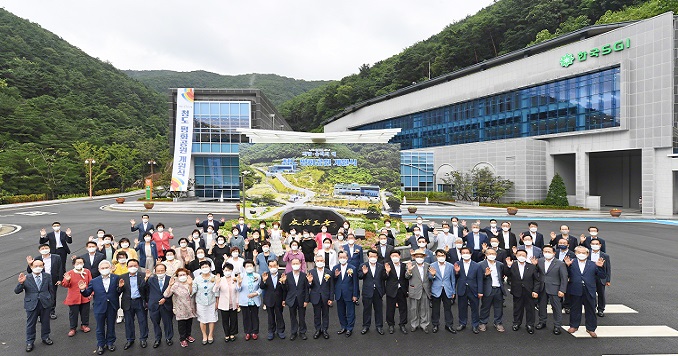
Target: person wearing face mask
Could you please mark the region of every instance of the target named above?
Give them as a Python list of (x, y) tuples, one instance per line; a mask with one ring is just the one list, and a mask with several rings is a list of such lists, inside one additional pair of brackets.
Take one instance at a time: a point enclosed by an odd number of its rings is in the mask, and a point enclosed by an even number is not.
[(135, 342), (135, 317), (138, 321), (140, 336), (140, 345), (143, 349), (147, 346), (148, 330), (146, 305), (145, 305), (147, 293), (147, 281), (150, 276), (139, 270), (140, 262), (134, 259), (130, 259), (127, 263), (128, 273), (121, 275), (121, 280), (124, 281), (121, 296), (121, 308), (123, 309), (125, 317), (125, 328), (126, 342), (123, 348), (125, 350), (129, 349)]
[(239, 280), (239, 307), (240, 305), (243, 321), (243, 327), (245, 334), (245, 339), (247, 342), (250, 338), (257, 341), (259, 332), (259, 320), (258, 311), (261, 304), (261, 297), (262, 291), (260, 287), (261, 276), (255, 272), (255, 266), (253, 260), (248, 260), (244, 262), (245, 272)]
[(170, 277), (174, 277), (177, 270), (184, 267), (184, 263), (183, 263), (182, 259), (175, 257), (178, 255), (174, 249), (170, 249), (165, 252), (165, 259), (162, 263), (166, 268), (166, 275)]
[(180, 268), (176, 272), (177, 277), (171, 277), (168, 288), (164, 292), (164, 298), (172, 298), (173, 312), (177, 320), (178, 330), (181, 347), (188, 347), (188, 343), (193, 343), (196, 339), (191, 336), (192, 322), (196, 315), (195, 310), (196, 308), (193, 299), (192, 279), (190, 277), (190, 271), (184, 268)]
[(301, 241), (301, 236), (297, 234), (296, 230), (292, 227), (288, 233), (287, 233), (285, 238), (284, 241), (284, 245), (288, 247), (287, 248), (289, 251), (289, 247), (292, 241)]
[(246, 237), (241, 236), (236, 228), (233, 228), (231, 233), (229, 236), (229, 245), (232, 247), (237, 247), (241, 252), (244, 251)]
[(507, 257), (506, 263), (509, 270), (507, 274), (511, 282), (511, 293), (513, 296), (513, 320), (512, 331), (518, 331), (522, 323), (523, 315), (525, 315), (526, 330), (530, 334), (534, 334), (535, 310), (535, 304), (537, 300), (539, 291), (542, 289), (540, 275), (537, 267), (527, 262), (527, 254), (523, 249), (516, 252), (517, 263)]
[(447, 261), (453, 264), (457, 262), (462, 261), (461, 252), (461, 250), (464, 246), (464, 242), (462, 238), (458, 237), (457, 239), (456, 237), (454, 244), (454, 248), (448, 251), (448, 259)]
[(105, 348), (112, 352), (116, 349), (114, 344), (116, 340), (115, 328), (116, 320), (116, 313), (120, 306), (119, 299), (125, 282), (119, 276), (112, 273), (112, 264), (106, 260), (99, 263), (99, 270), (100, 276), (92, 279), (88, 285), (81, 280), (78, 284), (81, 294), (86, 297), (93, 295), (92, 299), (93, 305), (93, 311), (96, 323), (97, 354), (102, 355)]
[(536, 326), (537, 330), (545, 328), (547, 319), (547, 303), (550, 303), (553, 314), (554, 324), (553, 333), (557, 335), (561, 334), (562, 320), (562, 309), (561, 298), (563, 298), (567, 289), (568, 275), (567, 266), (561, 261), (555, 258), (554, 248), (548, 245), (543, 248), (543, 257), (539, 259), (537, 266), (543, 283), (542, 288), (539, 292), (539, 297), (538, 301), (539, 309), (539, 322)]
[(55, 310), (57, 297), (57, 286), (61, 284), (61, 281), (58, 277), (63, 275), (65, 271), (62, 268), (62, 264), (60, 256), (55, 254), (50, 254), (50, 248), (48, 244), (40, 244), (39, 249), (40, 255), (35, 257), (28, 256), (26, 259), (28, 266), (26, 270), (29, 274), (31, 271), (31, 265), (34, 260), (38, 260), (43, 262), (44, 271), (52, 276), (55, 287), (50, 289), (52, 295), (51, 299), (53, 303), (50, 308), (50, 319), (55, 319), (57, 318)]
[(306, 271), (309, 271), (314, 268), (314, 259), (315, 253), (318, 249), (318, 245), (313, 235), (307, 230), (303, 230), (302, 236), (302, 240), (300, 244), (301, 251), (304, 255), (306, 266)]
[[(211, 344), (215, 341), (213, 336), (215, 324), (218, 320), (216, 301), (216, 295), (214, 291), (214, 287), (219, 284), (219, 277), (212, 274), (212, 265), (208, 260), (203, 260), (199, 262), (199, 267), (195, 274), (192, 285), (192, 293), (195, 297), (196, 313), (197, 319), (199, 323), (202, 335), (202, 345)], [(243, 307), (243, 315), (245, 314)]]
[(292, 271), (292, 267), (291, 260), (297, 259), (301, 261), (301, 271), (304, 272), (306, 271), (306, 267), (305, 258), (304, 254), (300, 251), (300, 244), (297, 240), (290, 242), (289, 250), (284, 254), (283, 260), (286, 264), (285, 269), (285, 273), (288, 273)]
[[(501, 243), (499, 239), (499, 238), (494, 237), (490, 239), (490, 246), (487, 248), (491, 247), (495, 252), (496, 256), (496, 260), (501, 261), (505, 261), (506, 258), (509, 257), (509, 251), (506, 250), (501, 247)], [(482, 253), (486, 255), (486, 251), (482, 251), (484, 252)]]
[(600, 246), (600, 251), (606, 252), (606, 245), (605, 240), (599, 237), (599, 230), (597, 226), (592, 226), (588, 228), (589, 236), (582, 234), (580, 237), (580, 245), (585, 247), (591, 250), (591, 241), (595, 240), (599, 241)]
[(331, 238), (332, 236), (328, 231), (328, 230), (327, 226), (323, 225), (322, 227), (321, 225), (321, 231), (315, 235), (315, 240), (317, 247), (318, 250), (322, 249), (322, 244), (325, 238)]
[(428, 327), (431, 317), (429, 303), (431, 296), (431, 282), (434, 278), (430, 272), (430, 265), (424, 261), (426, 255), (423, 249), (413, 251), (412, 256), (415, 262), (409, 261), (405, 275), (408, 282), (409, 287), (408, 292), (408, 306), (409, 304), (408, 314), (411, 332), (415, 332), (420, 327), (425, 333), (429, 332)]
[[(503, 305), (506, 294), (506, 290), (503, 283), (503, 279), (507, 272), (506, 268), (499, 258), (495, 247), (489, 247), (484, 252), (486, 256), (485, 260), (479, 263), (479, 267), (483, 274), (483, 295), (479, 314), (480, 320), (479, 331), (486, 332), (490, 316), (490, 310), (493, 309), (494, 317), (493, 324), (498, 332), (504, 332), (503, 320)], [(490, 240), (498, 242), (498, 238), (494, 237)]]
[(360, 266), (364, 263), (364, 259), (363, 250), (361, 246), (356, 244), (355, 235), (350, 232), (347, 236), (347, 244), (343, 246), (344, 249), (347, 253), (349, 257), (348, 263), (353, 266)]
[(117, 245), (113, 236), (109, 234), (105, 234), (102, 240), (102, 245), (98, 247), (100, 253), (104, 254), (106, 260), (112, 262), (115, 255), (115, 251)]
[(359, 291), (359, 285), (357, 272), (355, 266), (349, 263), (348, 251), (343, 250), (338, 253), (338, 258), (339, 264), (332, 269), (331, 275), (334, 280), (335, 292), (334, 294), (337, 308), (338, 317), (341, 328), (336, 334), (344, 334), (349, 338), (352, 334), (355, 322), (355, 303), (358, 299)]
[(214, 215), (212, 213), (208, 213), (207, 215), (207, 219), (202, 221), (201, 222), (200, 218), (196, 218), (195, 223), (196, 223), (196, 227), (201, 227), (203, 232), (207, 232), (208, 228), (211, 227), (213, 228), (213, 231), (218, 233), (220, 227), (223, 226), (226, 220), (222, 217), (219, 221), (214, 219)]
[[(138, 255), (137, 253), (131, 245), (130, 240), (127, 238), (121, 238), (118, 245), (118, 249), (116, 251), (114, 256), (116, 256), (121, 252), (125, 253), (128, 259), (134, 259), (138, 260)], [(113, 261), (112, 261), (114, 265), (115, 265), (117, 261), (116, 257), (114, 257)]]
[(521, 250), (526, 251), (527, 255), (527, 263), (533, 263), (533, 259), (538, 259), (542, 257), (542, 250), (539, 248), (533, 245), (532, 236), (528, 235), (524, 236), (522, 241), (523, 245), (519, 246), (516, 250)]
[(480, 226), (479, 222), (472, 223), (472, 228), (471, 233), (466, 236), (466, 247), (468, 247), (471, 252), (473, 261), (478, 262), (483, 259), (482, 248), (482, 244), (489, 244), (489, 240), (488, 236), (484, 233), (480, 231)]
[(374, 248), (377, 252), (378, 263), (383, 264), (389, 261), (391, 253), (394, 249), (394, 247), (388, 244), (388, 238), (386, 234), (382, 233), (378, 237), (379, 241), (378, 245), (374, 246)]
[(406, 231), (409, 232), (414, 232), (414, 227), (418, 227), (421, 233), (421, 235), (425, 237), (428, 244), (430, 242), (430, 238), (429, 233), (434, 231), (434, 227), (435, 223), (431, 222), (430, 226), (426, 224), (423, 223), (423, 217), (421, 216), (417, 216), (416, 219), (416, 224), (411, 226), (410, 227), (408, 223), (406, 223)]
[(317, 339), (322, 335), (325, 339), (329, 339), (329, 334), (327, 330), (329, 325), (329, 308), (332, 304), (332, 296), (334, 293), (333, 279), (331, 278), (330, 269), (326, 267), (324, 254), (322, 252), (315, 256), (315, 267), (306, 275), (309, 282), (309, 300), (313, 307), (315, 332), (312, 338)]
[(384, 264), (386, 304), (386, 321), (388, 325), (389, 334), (393, 334), (395, 329), (395, 312), (397, 307), (399, 311), (399, 326), (400, 330), (403, 334), (407, 334), (406, 326), (408, 321), (407, 312), (407, 295), (409, 283), (405, 277), (407, 269), (406, 265), (400, 262), (400, 250), (392, 250), (390, 256), (389, 261)]
[(438, 243), (437, 247), (446, 251), (448, 251), (454, 247), (454, 243), (456, 238), (450, 231), (450, 227), (448, 223), (444, 222), (442, 225), (442, 231), (440, 231), (436, 237)]
[(336, 240), (333, 241), (333, 248), (337, 254), (344, 249), (344, 245), (348, 244), (347, 243), (345, 237), (346, 236), (342, 233), (338, 232), (336, 236)]
[(18, 277), (18, 283), (14, 289), (15, 295), (24, 292), (24, 308), (27, 314), (26, 329), (26, 351), (29, 352), (33, 350), (36, 337), (36, 329), (38, 317), (42, 320), (41, 325), (41, 336), (43, 344), (48, 345), (54, 344), (50, 337), (51, 330), (49, 313), (53, 303), (52, 294), (51, 289), (55, 288), (52, 282), (52, 278), (50, 274), (44, 272), (44, 263), (40, 260), (35, 260), (29, 265), (31, 272), (28, 276), (21, 272)]
[(238, 301), (239, 296), (238, 289), (238, 281), (239, 277), (235, 277), (233, 270), (234, 266), (226, 261), (223, 267), (224, 275), (214, 287), (217, 306), (221, 313), (222, 325), (224, 332), (224, 338), (225, 342), (234, 342), (238, 333), (238, 323), (237, 319)]
[(604, 311), (606, 306), (605, 287), (611, 285), (611, 261), (609, 255), (602, 251), (602, 242), (595, 238), (590, 241), (590, 260), (594, 262), (594, 263), (601, 259), (605, 261), (604, 267), (605, 271), (605, 278), (600, 278), (596, 280), (596, 290), (598, 298), (597, 301), (597, 317), (604, 317)]
[(253, 260), (256, 259), (256, 254), (261, 251), (260, 248), (261, 248), (260, 243), (259, 232), (258, 230), (254, 230), (251, 235), (251, 237), (244, 239), (244, 258)]
[(270, 236), (266, 221), (261, 221), (259, 222), (258, 229), (255, 230), (259, 233), (259, 238), (257, 242), (258, 242), (259, 245), (265, 241), (270, 241)]
[[(116, 257), (114, 260), (113, 266), (111, 270), (112, 273), (118, 276), (121, 276), (128, 273), (128, 266), (127, 268), (128, 256), (125, 251), (121, 251), (116, 253)], [(116, 323), (122, 323), (124, 320), (124, 312), (122, 308), (118, 308), (117, 315)]]
[(501, 231), (498, 226), (498, 223), (496, 219), (491, 219), (490, 221), (490, 225), (486, 227), (481, 229), (481, 232), (483, 232), (489, 237), (487, 238), (495, 237), (499, 237)]
[(529, 222), (528, 227), (528, 231), (521, 233), (521, 241), (523, 236), (531, 235), (534, 246), (538, 247), (543, 250), (544, 244), (544, 239), (543, 234), (541, 234), (538, 230), (538, 224), (535, 222)]
[(424, 240), (425, 244), (426, 243), (426, 239), (423, 235), (421, 230), (418, 226), (414, 225), (411, 230), (412, 231), (412, 235), (407, 239), (406, 244), (409, 244), (411, 249), (414, 250), (419, 249), (418, 242), (417, 242), (420, 237), (425, 239)]
[(189, 237), (188, 247), (194, 251), (195, 251), (199, 248), (203, 248), (203, 249), (207, 250), (207, 246), (205, 241), (202, 237), (200, 230), (196, 229), (194, 229)]
[[(150, 270), (155, 268), (154, 267), (159, 258), (158, 251), (156, 244), (153, 240), (152, 235), (148, 233), (144, 235), (143, 243), (138, 240), (134, 240), (135, 246), (135, 250), (139, 257), (139, 263), (141, 268)], [(160, 227), (157, 229), (160, 230)]]
[(378, 263), (377, 251), (372, 249), (367, 252), (368, 256), (368, 261), (360, 266), (358, 270), (358, 278), (363, 281), (362, 288), (363, 312), (363, 327), (361, 331), (363, 335), (367, 333), (371, 325), (372, 309), (374, 309), (376, 331), (381, 335), (384, 335), (383, 326), (383, 297), (385, 293), (384, 278), (385, 277), (383, 264)]
[(240, 250), (236, 247), (231, 247), (230, 253), (230, 257), (226, 261), (226, 263), (230, 263), (233, 267), (233, 273), (236, 277), (243, 273), (244, 273), (244, 259), (240, 255)]
[[(512, 251), (513, 247), (517, 247), (520, 244), (522, 244), (522, 241), (518, 241), (515, 234), (510, 231), (510, 226), (509, 222), (505, 221), (501, 223), (501, 230), (497, 237), (499, 241), (500, 245), (498, 245), (507, 251)], [(491, 238), (495, 236), (493, 236), (487, 235)], [(526, 233), (522, 235), (527, 235)]]
[(90, 271), (85, 268), (85, 263), (83, 257), (77, 257), (73, 259), (73, 269), (65, 273), (61, 285), (69, 290), (63, 303), (69, 307), (69, 319), (70, 329), (67, 335), (70, 337), (75, 336), (78, 324), (78, 316), (80, 316), (81, 324), (81, 329), (85, 334), (91, 330), (89, 326), (90, 304), (90, 298), (82, 296), (78, 285), (80, 281), (88, 284), (92, 278)]
[[(156, 247), (156, 253), (158, 258), (164, 258), (164, 254), (166, 250), (170, 249), (170, 240), (174, 238), (173, 231), (171, 227), (165, 231), (165, 227), (163, 223), (158, 223), (156, 227), (157, 230), (151, 234), (151, 239), (154, 243)], [(144, 239), (146, 239), (146, 234), (144, 234)], [(144, 261), (141, 258), (140, 261)]]
[[(71, 229), (67, 228), (65, 232), (61, 231), (61, 224), (58, 222), (53, 222), (51, 232), (47, 233), (45, 229), (41, 229), (40, 234), (39, 244), (47, 244), (50, 248), (51, 253), (59, 256), (61, 263), (61, 271), (66, 271), (66, 260), (71, 251), (68, 245), (73, 242), (72, 238)], [(61, 274), (57, 275), (61, 277)]]
[(218, 275), (223, 276), (223, 264), (225, 260), (224, 256), (228, 256), (230, 253), (230, 246), (226, 243), (226, 239), (223, 235), (219, 235), (216, 240), (216, 242), (210, 250), (208, 250), (208, 255), (212, 260), (215, 266), (214, 273)]
[(339, 230), (339, 232), (340, 232), (346, 236), (349, 234), (353, 234), (355, 233), (353, 228), (351, 226), (349, 221), (344, 221), (343, 225), (342, 226)]
[(212, 248), (216, 243), (217, 235), (216, 231), (212, 226), (208, 227), (206, 231), (201, 234), (201, 238), (204, 242), (205, 244), (205, 248), (208, 250)]
[(238, 230), (238, 233), (241, 237), (246, 238), (252, 231), (251, 224), (245, 224), (245, 220), (243, 216), (239, 216), (237, 224), (232, 225), (233, 228)]
[(277, 256), (283, 256), (285, 252), (282, 245), (283, 237), (282, 231), (280, 228), (280, 223), (276, 221), (272, 223), (272, 227), (269, 233), (269, 237), (271, 245), (271, 251)]
[(285, 299), (282, 305), (289, 308), (291, 323), (291, 329), (290, 340), (293, 341), (299, 336), (303, 341), (307, 339), (306, 333), (307, 329), (305, 318), (306, 308), (310, 299), (308, 277), (302, 270), (304, 262), (297, 258), (293, 258), (289, 264), (291, 271), (285, 274), (281, 281), (285, 294)]
[(92, 278), (98, 277), (98, 264), (105, 259), (105, 254), (98, 252), (97, 242), (93, 241), (88, 241), (86, 244), (86, 253), (80, 256), (84, 261), (84, 268), (90, 271)]
[(582, 305), (586, 314), (585, 321), (586, 332), (593, 338), (597, 337), (595, 331), (597, 327), (596, 300), (596, 286), (597, 280), (606, 278), (606, 274), (604, 266), (606, 262), (604, 258), (599, 258), (596, 262), (589, 260), (589, 250), (582, 246), (575, 247), (576, 261), (566, 257), (564, 262), (567, 266), (569, 279), (567, 293), (570, 297), (570, 304), (571, 308), (569, 333), (575, 333), (581, 324), (582, 312)]
[[(417, 249), (423, 250), (426, 254), (425, 261), (427, 264), (431, 264), (435, 262), (436, 261), (435, 254), (430, 250), (426, 247), (427, 245), (425, 238), (423, 236), (419, 236), (417, 240)], [(411, 250), (411, 252), (409, 253), (411, 253), (415, 250)]]
[(178, 253), (174, 256), (178, 259), (182, 261), (183, 265), (182, 267), (187, 265), (195, 259), (195, 253), (194, 249), (189, 247), (189, 242), (187, 238), (179, 238), (179, 245), (178, 249), (173, 246), (172, 248)]
[(207, 262), (210, 267), (210, 272), (214, 271), (215, 269), (213, 260), (207, 256), (205, 249), (198, 248), (196, 252), (196, 258), (187, 265), (186, 268), (193, 273), (193, 279), (198, 278), (201, 272), (201, 267), (203, 262)]
[(270, 242), (264, 241), (261, 246), (262, 252), (260, 253), (255, 253), (255, 260), (257, 267), (258, 265), (258, 270), (259, 274), (263, 274), (265, 272), (269, 272), (268, 263), (273, 260), (277, 261), (278, 257), (270, 251)]
[(154, 328), (155, 341), (152, 348), (157, 348), (160, 346), (164, 331), (164, 337), (168, 346), (172, 345), (172, 339), (174, 335), (173, 320), (174, 316), (173, 311), (172, 298), (165, 298), (164, 293), (169, 286), (169, 282), (171, 277), (167, 272), (165, 264), (160, 263), (155, 266), (154, 273), (147, 281), (148, 300), (147, 304), (149, 316)]
[(472, 329), (475, 334), (479, 334), (479, 300), (483, 297), (484, 289), (483, 280), (484, 272), (476, 262), (472, 260), (471, 248), (465, 247), (460, 250), (462, 259), (454, 264), (454, 269), (456, 277), (457, 297), (458, 301), (459, 325), (455, 330), (460, 331), (465, 330), (468, 319), (468, 309), (471, 308), (471, 317)]
[(456, 291), (456, 279), (453, 265), (446, 261), (447, 255), (444, 249), (438, 249), (436, 252), (436, 261), (431, 266), (430, 274), (433, 276), (431, 287), (432, 303), (432, 317), (433, 333), (437, 333), (439, 328), (440, 320), (440, 306), (442, 301), (445, 321), (445, 330), (454, 334), (456, 332), (453, 328), (452, 300), (454, 299)]
[(103, 229), (98, 229), (96, 234), (96, 238), (95, 236), (89, 236), (88, 241), (93, 241), (97, 243), (97, 247), (99, 247), (103, 245), (103, 239), (106, 234), (105, 230)]
[(392, 226), (392, 221), (391, 223), (390, 219), (385, 219), (384, 222), (384, 226), (378, 230), (382, 233), (386, 232), (387, 240), (387, 245), (394, 246), (395, 246), (395, 242), (397, 234), (400, 229), (400, 222), (397, 223), (397, 228)]
[(465, 220), (459, 221), (458, 217), (454, 216), (450, 218), (450, 222), (451, 220), (450, 231), (454, 237), (463, 237), (463, 228), (466, 227), (466, 222)]
[(130, 220), (131, 226), (131, 232), (138, 231), (138, 239), (142, 239), (144, 235), (148, 232), (153, 233), (154, 231), (154, 225), (149, 222), (149, 215), (143, 213), (141, 222), (137, 224), (135, 220), (133, 219)]
[(282, 313), (283, 308), (284, 294), (283, 286), (280, 280), (279, 268), (277, 260), (268, 260), (268, 270), (261, 273), (262, 279), (260, 283), (260, 287), (262, 291), (263, 304), (265, 305), (268, 319), (268, 333), (267, 338), (269, 341), (273, 340), (276, 334), (280, 339), (285, 339), (285, 324)]
[(333, 247), (333, 242), (331, 238), (324, 238), (322, 248), (318, 253), (323, 253), (326, 268), (331, 269), (338, 263), (337, 258), (337, 251)]
[(570, 230), (568, 225), (560, 225), (560, 234), (556, 234), (553, 230), (550, 234), (551, 239), (550, 244), (555, 247), (561, 239), (566, 239), (568, 243), (569, 250), (574, 252), (575, 247), (579, 245), (579, 240), (574, 236), (570, 235)]

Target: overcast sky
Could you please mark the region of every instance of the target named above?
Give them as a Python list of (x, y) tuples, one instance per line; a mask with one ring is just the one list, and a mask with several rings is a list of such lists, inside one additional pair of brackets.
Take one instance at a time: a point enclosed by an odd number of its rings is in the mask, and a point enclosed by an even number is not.
[(362, 63), (372, 64), (396, 54), (418, 41), (424, 40), (439, 32), (446, 26), (491, 4), (494, 0), (350, 0), (336, 1), (314, 0), (202, 0), (133, 0), (104, 1), (86, 0), (0, 0), (0, 6), (20, 17), (25, 18), (56, 34), (94, 57), (109, 61), (119, 69), (164, 69), (180, 71), (204, 70), (224, 74), (272, 73), (300, 79), (337, 79), (355, 72)]

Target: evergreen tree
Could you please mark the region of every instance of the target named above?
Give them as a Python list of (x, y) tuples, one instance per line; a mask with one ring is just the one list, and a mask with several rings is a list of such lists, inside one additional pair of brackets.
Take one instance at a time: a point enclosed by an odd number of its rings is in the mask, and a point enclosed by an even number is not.
[(548, 192), (545, 200), (545, 204), (549, 205), (562, 206), (569, 206), (566, 189), (564, 182), (561, 176), (557, 172), (553, 178), (549, 186)]

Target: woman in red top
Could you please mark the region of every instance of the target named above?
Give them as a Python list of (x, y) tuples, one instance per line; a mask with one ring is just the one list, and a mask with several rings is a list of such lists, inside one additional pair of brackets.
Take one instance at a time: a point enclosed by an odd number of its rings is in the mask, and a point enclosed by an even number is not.
[(165, 231), (165, 227), (163, 223), (158, 223), (156, 226), (156, 231), (152, 235), (152, 240), (156, 243), (157, 253), (158, 257), (164, 259), (165, 250), (166, 251), (170, 249), (170, 239), (174, 239), (173, 230), (171, 227)]
[(68, 291), (64, 304), (69, 306), (69, 313), (70, 329), (67, 336), (71, 337), (75, 335), (78, 321), (78, 315), (80, 315), (81, 323), (81, 330), (86, 333), (91, 330), (89, 326), (90, 301), (91, 297), (85, 297), (80, 294), (79, 282), (82, 281), (88, 284), (92, 278), (91, 273), (88, 269), (84, 268), (84, 259), (80, 257), (73, 258), (74, 269), (65, 273), (64, 278), (61, 285), (69, 290)]

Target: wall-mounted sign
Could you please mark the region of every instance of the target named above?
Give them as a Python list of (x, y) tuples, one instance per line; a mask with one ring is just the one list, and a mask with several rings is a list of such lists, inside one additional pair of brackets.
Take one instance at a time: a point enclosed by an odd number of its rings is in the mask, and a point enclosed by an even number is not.
[(618, 41), (613, 43), (591, 49), (587, 51), (581, 51), (576, 54), (568, 53), (562, 56), (560, 60), (560, 65), (565, 68), (573, 65), (576, 61), (581, 62), (587, 61), (586, 60), (608, 55), (614, 52), (620, 52), (626, 49), (630, 48), (631, 44), (630, 38), (626, 38), (628, 39)]

